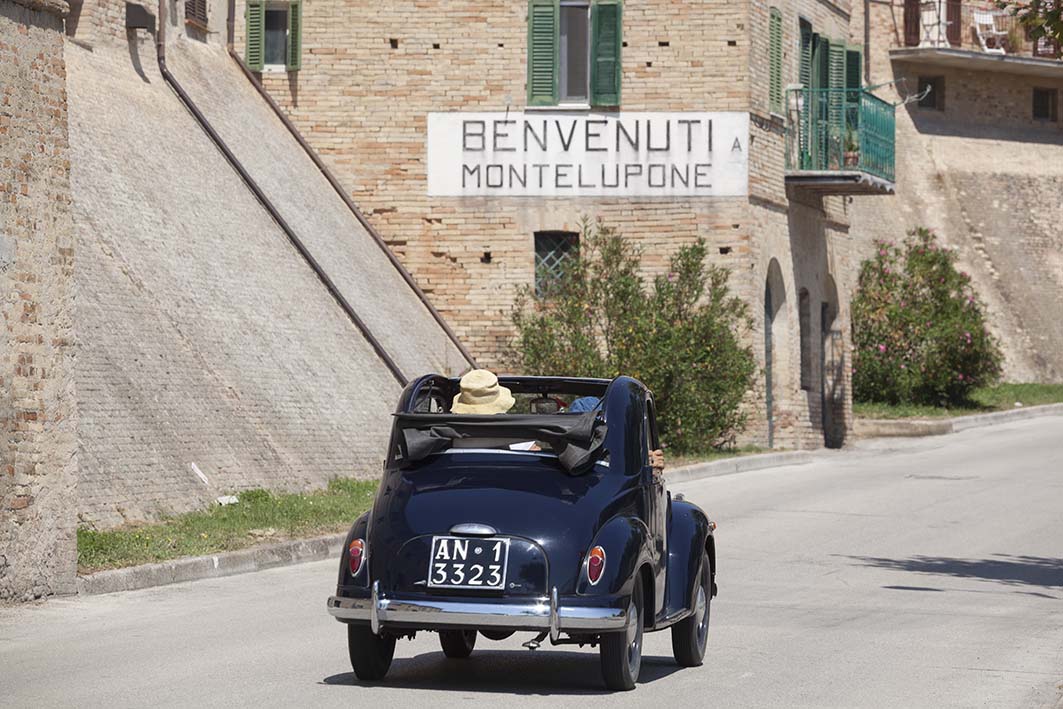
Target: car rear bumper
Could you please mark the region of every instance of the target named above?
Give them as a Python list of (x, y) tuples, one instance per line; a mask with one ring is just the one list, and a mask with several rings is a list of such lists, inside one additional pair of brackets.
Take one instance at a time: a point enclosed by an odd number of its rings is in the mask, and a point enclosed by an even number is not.
[(470, 598), (464, 599), (420, 597), (416, 598), (386, 597), (380, 594), (378, 583), (374, 583), (372, 595), (367, 598), (331, 596), (327, 604), (328, 612), (342, 622), (369, 622), (375, 633), (382, 628), (430, 629), (449, 628), (487, 628), (548, 631), (555, 640), (561, 631), (572, 634), (612, 632), (625, 629), (627, 606), (616, 599), (598, 599), (593, 605), (588, 598), (560, 598), (554, 588), (549, 598), (509, 601), (491, 598)]

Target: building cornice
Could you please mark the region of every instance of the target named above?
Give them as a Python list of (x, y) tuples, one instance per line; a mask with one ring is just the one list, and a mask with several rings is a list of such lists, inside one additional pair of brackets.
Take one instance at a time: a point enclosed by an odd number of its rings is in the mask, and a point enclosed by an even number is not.
[(32, 10), (44, 12), (62, 17), (66, 17), (69, 13), (70, 7), (69, 3), (64, 0), (12, 0), (16, 5), (20, 5)]

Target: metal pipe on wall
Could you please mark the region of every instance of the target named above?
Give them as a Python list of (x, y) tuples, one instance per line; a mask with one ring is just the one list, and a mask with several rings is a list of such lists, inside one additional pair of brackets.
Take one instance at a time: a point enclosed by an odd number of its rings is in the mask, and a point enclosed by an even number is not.
[(405, 386), (409, 381), (394, 360), (380, 343), (324, 270), (284, 219), (266, 195), (225, 143), (167, 67), (165, 57), (166, 18), (165, 11), (166, 0), (158, 0), (158, 28), (156, 34), (156, 47), (159, 70), (164, 79), (254, 195), (286, 235), (295, 248), (312, 269), (330, 294), (384, 363), (400, 385)]
[(228, 0), (227, 49), (229, 54), (244, 74), (316, 166), (361, 225), (385, 254), (407, 284), (414, 292), (437, 323), (472, 367), (476, 367), (475, 359), (460, 341), (449, 325), (433, 305), (408, 271), (354, 202), (338, 180), (279, 105), (268, 92), (234, 49), (235, 33), (235, 0)]

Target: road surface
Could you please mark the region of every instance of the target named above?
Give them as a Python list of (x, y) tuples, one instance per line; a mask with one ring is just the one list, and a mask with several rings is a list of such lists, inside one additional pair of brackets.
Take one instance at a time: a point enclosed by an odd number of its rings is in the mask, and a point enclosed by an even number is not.
[[(668, 634), (648, 635), (641, 682), (634, 692), (608, 697), (609, 706), (844, 707), (1058, 707), (1063, 679), (1063, 417), (1037, 419), (930, 439), (868, 442), (842, 453), (823, 453), (811, 464), (736, 474), (672, 486), (705, 507), (718, 522), (720, 595), (713, 605), (707, 662), (702, 668), (679, 670), (672, 662)], [(399, 643), (388, 683), (365, 687), (356, 681), (347, 662), (343, 627), (325, 613), (324, 602), (334, 583), (336, 562), (326, 561), (219, 579), (105, 596), (57, 599), (28, 607), (0, 609), (0, 703), (8, 707), (93, 706), (283, 706), (348, 707), (585, 706), (602, 693), (597, 652), (564, 647), (525, 651), (518, 636), (497, 644), (481, 639), (470, 661), (446, 660), (431, 633)]]

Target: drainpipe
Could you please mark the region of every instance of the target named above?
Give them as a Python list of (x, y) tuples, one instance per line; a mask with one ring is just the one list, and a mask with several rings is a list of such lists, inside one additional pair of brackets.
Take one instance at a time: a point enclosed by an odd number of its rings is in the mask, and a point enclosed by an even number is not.
[(311, 268), (347, 316), (360, 332), (400, 385), (405, 386), (409, 380), (353, 308), (258, 185), (225, 143), (167, 67), (165, 57), (166, 16), (165, 11), (166, 0), (158, 0), (158, 28), (156, 36), (157, 59), (161, 75), (221, 152), (249, 189), (286, 235), (291, 243)]
[(409, 272), (388, 246), (380, 234), (365, 217), (338, 180), (282, 109), (265, 89), (234, 48), (235, 28), (235, 0), (228, 0), (227, 47), (229, 54), (249, 81), (313, 162), (357, 220), (387, 257), (406, 283), (413, 291), (448, 337), (472, 367), (476, 367), (475, 360), (430, 301)]

